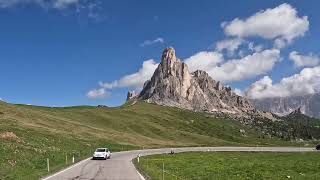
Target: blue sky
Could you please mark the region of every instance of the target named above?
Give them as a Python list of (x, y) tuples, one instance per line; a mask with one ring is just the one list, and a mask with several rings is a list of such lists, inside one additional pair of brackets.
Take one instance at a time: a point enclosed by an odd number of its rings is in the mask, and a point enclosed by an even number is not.
[[(241, 72), (232, 79), (225, 78), (224, 72), (226, 68), (215, 68), (207, 69), (216, 77), (232, 87), (251, 97), (269, 97), (272, 91), (281, 91), (278, 96), (299, 95), (305, 93), (313, 93), (319, 89), (319, 52), (320, 14), (318, 10), (320, 3), (315, 0), (307, 3), (300, 1), (213, 1), (164, 1), (148, 0), (132, 1), (72, 0), (32, 1), (18, 0), (14, 1), (0, 0), (0, 21), (1, 25), (0, 42), (0, 80), (1, 84), (0, 97), (7, 102), (51, 106), (92, 105), (103, 104), (111, 106), (121, 105), (125, 100), (127, 90), (138, 90), (140, 82), (133, 85), (121, 83), (121, 78), (139, 71), (144, 61), (152, 59), (150, 63), (153, 68), (160, 60), (162, 50), (168, 46), (174, 46), (177, 56), (183, 60), (202, 64), (202, 57), (214, 62), (219, 61), (215, 66), (222, 66), (232, 60), (236, 62), (249, 58), (253, 62), (265, 57), (269, 64), (273, 59), (272, 67), (262, 68), (261, 72), (253, 72), (247, 75)], [(268, 7), (271, 13), (285, 2), (287, 6), (279, 9), (297, 13), (292, 23), (302, 22), (289, 33), (281, 27), (273, 29), (271, 34), (253, 26), (244, 32), (240, 31), (237, 25), (231, 24), (237, 17), (245, 27), (250, 27), (248, 18), (253, 17), (251, 21), (260, 20), (255, 16), (259, 11), (265, 19), (268, 15)], [(240, 46), (230, 52), (225, 47), (218, 51), (217, 44), (222, 40), (241, 40)], [(141, 80), (140, 75), (151, 76), (142, 72), (135, 75), (135, 80)], [(311, 81), (304, 88), (300, 88), (297, 83)], [(249, 50), (249, 43), (255, 47), (261, 46), (260, 50)], [(189, 58), (200, 52), (206, 53), (192, 59)], [(282, 42), (283, 46), (275, 48), (277, 40)], [(88, 92), (96, 90), (93, 96), (88, 96)], [(223, 55), (223, 60), (217, 60), (217, 55)], [(284, 82), (280, 81), (286, 77), (290, 78)], [(255, 67), (247, 67), (249, 71)], [(277, 24), (277, 17), (273, 20)], [(271, 50), (273, 55), (267, 54)], [(229, 27), (230, 32), (225, 31)], [(260, 54), (266, 55), (261, 58)]]

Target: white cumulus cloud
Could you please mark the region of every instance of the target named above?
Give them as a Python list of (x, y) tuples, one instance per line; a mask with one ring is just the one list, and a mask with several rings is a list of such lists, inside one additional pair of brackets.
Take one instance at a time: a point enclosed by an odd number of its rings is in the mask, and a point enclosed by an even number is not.
[(263, 45), (259, 44), (261, 45), (255, 45), (254, 42), (250, 42), (248, 45), (248, 49), (253, 52), (261, 52), (263, 49)]
[(224, 50), (228, 50), (226, 51), (231, 55), (235, 54), (234, 53), (244, 41), (245, 40), (243, 40), (239, 38), (236, 38), (232, 39), (227, 39), (220, 41), (216, 43), (216, 50), (220, 52)]
[(218, 52), (200, 52), (184, 60), (189, 67), (190, 71), (203, 70), (207, 72), (213, 79), (225, 82), (234, 82), (243, 80), (255, 77), (259, 75), (265, 74), (269, 71), (272, 70), (275, 65), (280, 59), (280, 51), (277, 49), (273, 49), (269, 50), (265, 50), (260, 52), (256, 52), (252, 54), (239, 59), (224, 60), (223, 55)]
[(138, 72), (124, 76), (118, 80), (114, 81), (110, 83), (99, 83), (101, 87), (106, 88), (104, 89), (122, 88), (126, 87), (130, 88), (134, 88), (138, 89), (142, 88), (145, 81), (149, 80), (152, 76), (155, 70), (158, 66), (158, 62), (157, 64), (154, 60), (150, 59), (143, 62), (142, 66), (139, 70)]
[(160, 37), (157, 38), (153, 40), (146, 40), (142, 43), (139, 45), (142, 47), (152, 45), (158, 43), (162, 44), (163, 42), (164, 44), (164, 39)]
[(295, 63), (293, 64), (297, 67), (314, 66), (318, 65), (320, 62), (320, 57), (312, 54), (311, 53), (308, 55), (300, 55), (298, 52), (294, 51), (289, 54), (289, 59)]
[(137, 72), (127, 75), (124, 76), (118, 80), (116, 80), (112, 82), (108, 82), (104, 83), (105, 82), (99, 82), (99, 84), (100, 88), (91, 90), (87, 93), (87, 97), (91, 99), (98, 99), (105, 98), (107, 94), (107, 90), (113, 89), (116, 88), (128, 88), (141, 89), (146, 81), (150, 79), (155, 71), (159, 64), (157, 63), (152, 59), (143, 62), (142, 66)]
[(283, 47), (287, 44), (292, 42), (292, 40), (296, 38), (304, 35), (309, 28), (309, 22), (307, 16), (299, 17), (296, 9), (290, 5), (285, 3), (278, 6), (272, 9), (268, 9), (260, 11), (253, 15), (245, 19), (236, 18), (230, 22), (226, 22), (222, 23), (222, 26), (226, 35), (231, 36), (235, 36), (240, 38), (253, 37), (261, 37), (265, 39), (275, 39), (275, 46), (279, 48)]
[(246, 96), (250, 98), (257, 99), (275, 97), (280, 97), (297, 96), (316, 93), (320, 91), (320, 66), (310, 68), (304, 68), (299, 74), (295, 74), (291, 76), (284, 78), (278, 83), (273, 84), (272, 79), (268, 76), (266, 76), (252, 84), (246, 92)]
[(107, 93), (105, 89), (103, 88), (98, 88), (100, 89), (95, 89), (91, 90), (87, 93), (87, 97), (91, 99), (102, 99), (107, 97)]
[(218, 66), (212, 69), (208, 72), (213, 78), (224, 82), (231, 82), (244, 80), (264, 74), (273, 69), (274, 65), (280, 60), (280, 51), (276, 49), (272, 49), (270, 50), (266, 50), (259, 52), (257, 52), (239, 59), (230, 60), (220, 66)]
[(218, 64), (223, 62), (224, 61), (223, 56), (221, 53), (217, 52), (213, 52), (201, 51), (203, 52), (199, 52), (184, 60), (184, 61), (188, 66), (190, 71), (192, 72), (198, 70), (210, 71), (210, 70), (218, 65)]
[(235, 88), (234, 91), (237, 95), (242, 96), (244, 96), (244, 93), (241, 89)]

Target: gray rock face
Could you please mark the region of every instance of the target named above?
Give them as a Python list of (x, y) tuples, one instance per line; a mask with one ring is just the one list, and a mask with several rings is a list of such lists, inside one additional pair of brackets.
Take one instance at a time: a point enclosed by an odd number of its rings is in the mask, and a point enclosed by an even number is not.
[(303, 96), (278, 98), (269, 98), (253, 100), (252, 101), (256, 108), (260, 110), (267, 111), (280, 115), (286, 115), (290, 113), (300, 107), (301, 107), (301, 111), (302, 113), (311, 117), (320, 118), (320, 93), (308, 95)]
[(136, 99), (161, 105), (172, 106), (195, 111), (222, 112), (234, 114), (245, 113), (254, 111), (254, 108), (249, 101), (245, 98), (237, 95), (232, 91), (230, 87), (224, 87), (221, 82), (213, 80), (205, 71), (198, 70), (192, 73), (190, 73), (186, 64), (176, 57), (174, 48), (166, 48), (163, 53), (161, 62), (150, 80), (145, 83), (143, 89)]
[(288, 116), (292, 116), (303, 115), (303, 111), (301, 107), (299, 107), (299, 108), (293, 111), (289, 114), (288, 115)]
[(127, 94), (127, 99), (126, 100), (128, 101), (136, 97), (138, 95), (133, 91), (129, 91)]

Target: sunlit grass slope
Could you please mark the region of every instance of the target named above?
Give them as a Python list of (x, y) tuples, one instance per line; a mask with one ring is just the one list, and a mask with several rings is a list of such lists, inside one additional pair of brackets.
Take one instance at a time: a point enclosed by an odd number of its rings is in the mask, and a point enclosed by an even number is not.
[(50, 158), (51, 172), (59, 169), (66, 165), (65, 155), (69, 157), (67, 163), (70, 163), (71, 156), (75, 156), (76, 160), (82, 159), (91, 155), (92, 151), (97, 147), (106, 146), (110, 147), (112, 151), (117, 151), (130, 149), (175, 146), (245, 146), (266, 145), (264, 146), (294, 145), (289, 142), (273, 139), (263, 138), (259, 132), (242, 125), (236, 121), (228, 119), (212, 117), (206, 114), (196, 113), (175, 108), (161, 106), (139, 102), (133, 105), (127, 105), (117, 108), (102, 108), (85, 106), (61, 108), (40, 107), (23, 105), (14, 105), (0, 102), (0, 179), (35, 179), (46, 174), (46, 158)]

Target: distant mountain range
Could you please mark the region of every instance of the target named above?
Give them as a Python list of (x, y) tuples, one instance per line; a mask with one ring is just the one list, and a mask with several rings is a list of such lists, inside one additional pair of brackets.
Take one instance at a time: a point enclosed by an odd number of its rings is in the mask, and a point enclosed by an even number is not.
[(303, 96), (289, 97), (268, 98), (252, 100), (252, 102), (255, 106), (257, 109), (274, 113), (282, 116), (290, 113), (298, 108), (302, 107), (301, 108), (302, 113), (311, 117), (320, 118), (320, 93), (315, 93), (317, 94), (312, 94)]

